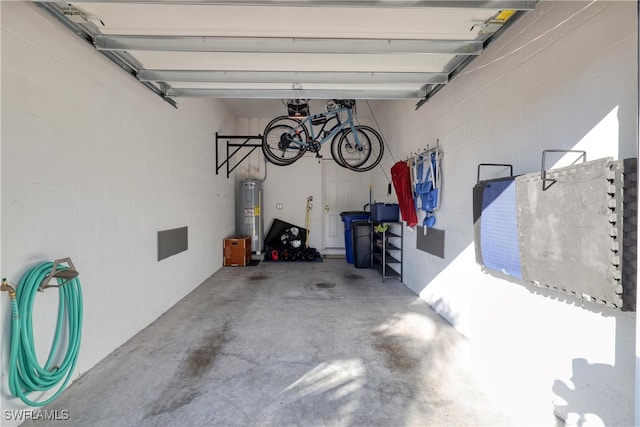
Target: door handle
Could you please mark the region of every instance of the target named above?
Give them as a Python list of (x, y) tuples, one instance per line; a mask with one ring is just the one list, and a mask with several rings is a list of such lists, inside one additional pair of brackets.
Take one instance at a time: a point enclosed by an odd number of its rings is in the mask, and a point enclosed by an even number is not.
[(327, 214), (330, 210), (330, 206), (327, 204), (325, 204), (324, 206), (324, 210)]

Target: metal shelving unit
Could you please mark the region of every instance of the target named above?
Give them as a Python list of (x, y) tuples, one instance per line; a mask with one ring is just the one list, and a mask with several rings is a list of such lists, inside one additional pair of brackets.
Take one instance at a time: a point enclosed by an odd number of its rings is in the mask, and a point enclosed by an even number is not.
[[(383, 222), (371, 221), (371, 264), (382, 276), (384, 282), (386, 278), (398, 278), (402, 283), (403, 279), (403, 226), (402, 222)], [(376, 231), (379, 225), (386, 225), (387, 229), (383, 231)]]

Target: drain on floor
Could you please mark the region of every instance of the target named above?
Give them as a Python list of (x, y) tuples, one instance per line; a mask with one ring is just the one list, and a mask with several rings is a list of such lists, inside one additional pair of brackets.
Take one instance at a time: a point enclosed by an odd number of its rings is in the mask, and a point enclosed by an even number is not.
[(255, 274), (248, 277), (249, 282), (250, 281), (261, 281), (269, 278), (269, 276), (265, 274)]

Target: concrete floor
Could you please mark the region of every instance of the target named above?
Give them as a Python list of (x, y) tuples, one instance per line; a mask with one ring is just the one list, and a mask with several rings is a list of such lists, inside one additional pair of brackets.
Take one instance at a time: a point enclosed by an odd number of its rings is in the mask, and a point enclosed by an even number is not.
[[(72, 384), (49, 409), (69, 410), (70, 420), (58, 423), (46, 421), (46, 425), (109, 426), (197, 426), (272, 425), (276, 426), (357, 425), (375, 426), (430, 425), (509, 425), (511, 421), (477, 389), (466, 365), (466, 340), (396, 279), (383, 282), (375, 271), (355, 268), (343, 259), (327, 259), (320, 263), (262, 263), (255, 267), (223, 268), (157, 320)], [(23, 425), (39, 425), (36, 421)]]

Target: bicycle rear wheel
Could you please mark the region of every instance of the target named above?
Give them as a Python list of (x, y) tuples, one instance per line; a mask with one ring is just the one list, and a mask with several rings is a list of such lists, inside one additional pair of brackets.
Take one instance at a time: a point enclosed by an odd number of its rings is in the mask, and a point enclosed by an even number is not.
[(304, 124), (297, 120), (282, 116), (271, 121), (267, 126), (264, 133), (262, 144), (262, 149), (266, 159), (279, 166), (283, 166), (291, 164), (303, 156), (307, 148), (306, 142), (308, 138), (308, 132)]
[(338, 142), (337, 150), (340, 161), (345, 167), (354, 171), (361, 172), (369, 171), (379, 164), (383, 156), (384, 150), (384, 145), (380, 134), (374, 129), (368, 126), (358, 125), (356, 131), (360, 145), (357, 144), (354, 134), (350, 129), (344, 133)]

